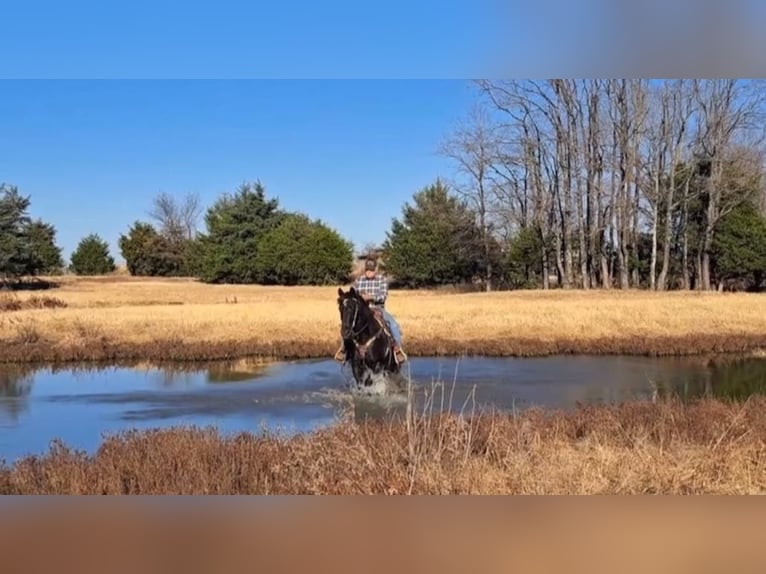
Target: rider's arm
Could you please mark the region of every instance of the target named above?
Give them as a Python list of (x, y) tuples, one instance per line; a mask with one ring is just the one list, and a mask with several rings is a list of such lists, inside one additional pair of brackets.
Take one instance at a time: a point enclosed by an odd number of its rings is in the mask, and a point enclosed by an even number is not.
[(381, 278), (378, 287), (375, 292), (375, 297), (374, 302), (377, 304), (384, 304), (387, 298), (388, 292), (388, 287), (386, 278)]

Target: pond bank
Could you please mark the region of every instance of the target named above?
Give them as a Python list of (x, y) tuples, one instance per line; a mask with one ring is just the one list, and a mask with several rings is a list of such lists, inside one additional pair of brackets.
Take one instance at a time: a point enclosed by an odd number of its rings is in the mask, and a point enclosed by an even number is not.
[[(54, 438), (93, 454), (99, 446), (104, 433), (186, 426), (213, 426), (225, 433), (259, 432), (263, 429), (302, 433), (337, 424), (338, 417), (353, 415), (355, 421), (405, 416), (407, 404), (406, 397), (353, 398), (346, 390), (351, 375), (333, 361), (315, 360), (273, 363), (245, 359), (221, 362), (153, 364), (147, 361), (120, 365), (85, 363), (67, 366), (19, 364), (0, 366), (0, 457), (10, 461), (27, 454), (43, 452)], [(473, 357), (460, 359), (437, 357), (413, 358), (406, 373), (412, 380), (415, 411), (421, 412), (433, 400), (441, 410), (471, 412), (488, 408), (515, 414), (529, 408), (571, 409), (580, 404), (596, 405), (635, 401), (647, 401), (670, 396), (689, 401), (702, 397), (741, 400), (766, 394), (766, 359), (724, 356), (676, 358), (559, 356), (535, 358), (507, 358)]]
[[(337, 348), (338, 341), (293, 339), (266, 343), (256, 339), (217, 340), (213, 341), (199, 340), (191, 341), (178, 338), (158, 339), (143, 343), (120, 342), (103, 335), (94, 339), (84, 338), (65, 343), (30, 337), (25, 340), (16, 339), (0, 345), (0, 362), (11, 363), (148, 360), (153, 361), (203, 361), (245, 358), (260, 358), (270, 360), (324, 359), (331, 357)], [(557, 355), (582, 355), (689, 356), (716, 353), (740, 353), (766, 350), (766, 333), (761, 334), (713, 335), (709, 334), (647, 337), (643, 336), (591, 338), (549, 338), (495, 337), (483, 339), (469, 338), (462, 340), (439, 338), (422, 339), (411, 337), (405, 340), (405, 349), (412, 358), (434, 356), (541, 357)]]
[(358, 424), (342, 423), (328, 429), (286, 438), (246, 433), (225, 437), (213, 430), (169, 429), (135, 432), (108, 438), (93, 456), (59, 445), (42, 458), (30, 457), (0, 468), (0, 494), (764, 494), (766, 485), (766, 399), (756, 396), (742, 405), (707, 399), (688, 406), (675, 401), (588, 407), (566, 412), (527, 411), (516, 415), (500, 415), (461, 419), (453, 415), (426, 419), (417, 416), (412, 425), (366, 421)]

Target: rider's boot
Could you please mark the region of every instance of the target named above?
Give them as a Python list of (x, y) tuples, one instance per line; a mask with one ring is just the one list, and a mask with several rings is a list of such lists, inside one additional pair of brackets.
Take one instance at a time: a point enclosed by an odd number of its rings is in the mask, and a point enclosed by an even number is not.
[(397, 362), (401, 364), (409, 359), (398, 343), (394, 342), (394, 352)]
[[(400, 364), (408, 360), (407, 356), (399, 344), (394, 337), (391, 328), (389, 321), (383, 321), (387, 334), (391, 337), (392, 341), (393, 349), (396, 360)], [(380, 316), (382, 321), (382, 313)]]
[(346, 359), (345, 349), (343, 344), (341, 344), (341, 345), (334, 355), (334, 359), (335, 361), (343, 363)]

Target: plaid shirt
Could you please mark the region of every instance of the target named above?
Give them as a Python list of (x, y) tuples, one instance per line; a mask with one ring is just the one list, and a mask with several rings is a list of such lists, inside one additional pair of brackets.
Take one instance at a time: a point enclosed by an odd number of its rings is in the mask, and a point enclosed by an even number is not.
[(388, 293), (388, 286), (386, 278), (380, 274), (376, 274), (372, 279), (368, 279), (365, 275), (362, 275), (355, 281), (354, 286), (356, 290), (362, 294), (370, 294), (374, 296), (374, 299), (370, 302), (381, 307), (385, 307), (385, 303)]

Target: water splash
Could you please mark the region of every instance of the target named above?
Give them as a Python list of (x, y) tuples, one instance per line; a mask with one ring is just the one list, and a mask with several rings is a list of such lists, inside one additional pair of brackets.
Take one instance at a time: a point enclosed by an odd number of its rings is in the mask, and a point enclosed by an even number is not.
[(361, 386), (352, 381), (348, 388), (354, 396), (373, 397), (386, 397), (394, 395), (406, 394), (408, 385), (408, 381), (400, 375), (381, 372), (382, 373), (370, 373), (367, 378), (372, 384)]

